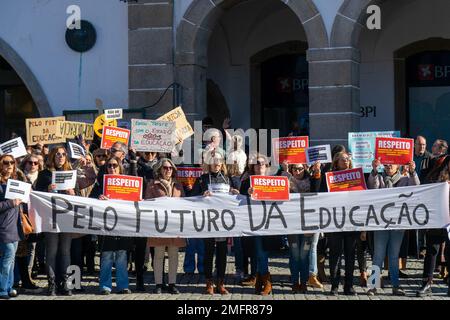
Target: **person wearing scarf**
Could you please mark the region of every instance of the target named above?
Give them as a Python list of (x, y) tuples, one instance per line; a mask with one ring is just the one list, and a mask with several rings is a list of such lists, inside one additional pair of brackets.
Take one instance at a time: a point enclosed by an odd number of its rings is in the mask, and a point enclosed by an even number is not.
[[(388, 267), (394, 296), (405, 296), (405, 291), (399, 287), (399, 266), (398, 262), (400, 250), (404, 234), (404, 230), (383, 230), (374, 232), (374, 252), (373, 265), (378, 266), (382, 271), (382, 264), (387, 253), (389, 265)], [(418, 185), (420, 185), (420, 181), (415, 169), (415, 162), (411, 160), (407, 166), (407, 175), (401, 175), (400, 165), (384, 165), (384, 172), (379, 174), (378, 169), (381, 163), (376, 158), (372, 163), (373, 169), (368, 178), (368, 188), (372, 189), (391, 188)], [(368, 290), (368, 295), (375, 295), (377, 292), (376, 288)]]

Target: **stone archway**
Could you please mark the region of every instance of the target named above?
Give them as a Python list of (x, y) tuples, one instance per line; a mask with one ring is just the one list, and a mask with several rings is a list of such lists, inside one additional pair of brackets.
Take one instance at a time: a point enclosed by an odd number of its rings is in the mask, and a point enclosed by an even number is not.
[[(209, 1), (199, 0), (193, 0), (183, 17), (177, 29), (176, 36), (176, 49), (175, 62), (176, 66), (175, 81), (180, 83), (184, 88), (184, 109), (196, 119), (204, 117), (206, 110), (206, 68), (208, 64), (207, 55), (209, 38), (214, 27), (225, 12), (239, 3), (244, 2), (241, 0), (213, 0)], [(290, 8), (300, 20), (305, 31), (309, 48), (323, 48), (328, 47), (328, 35), (321, 15), (312, 0), (279, 0)]]
[(48, 101), (46, 96), (41, 86), (33, 73), (29, 68), (24, 61), (10, 45), (0, 38), (0, 54), (11, 66), (22, 80), (29, 91), (38, 110), (41, 117), (48, 117), (53, 116), (53, 112)]

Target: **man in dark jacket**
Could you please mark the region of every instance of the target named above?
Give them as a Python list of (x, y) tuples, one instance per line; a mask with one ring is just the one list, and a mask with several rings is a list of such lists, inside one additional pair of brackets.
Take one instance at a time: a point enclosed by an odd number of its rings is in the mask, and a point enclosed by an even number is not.
[[(426, 141), (425, 137), (419, 135), (419, 136), (416, 137), (414, 147), (414, 159), (413, 159), (416, 165), (416, 172), (419, 177), (421, 176), (421, 172), (423, 168), (424, 167), (428, 165), (429, 160), (431, 156), (431, 153), (426, 150)], [(421, 183), (425, 182), (421, 180)]]

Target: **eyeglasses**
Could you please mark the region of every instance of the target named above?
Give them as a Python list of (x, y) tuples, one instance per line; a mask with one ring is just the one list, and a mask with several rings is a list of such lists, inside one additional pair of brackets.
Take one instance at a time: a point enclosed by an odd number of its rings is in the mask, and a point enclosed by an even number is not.
[(39, 165), (39, 162), (31, 161), (26, 162), (31, 165)]
[(66, 153), (62, 153), (58, 152), (57, 154), (56, 152), (56, 156), (61, 157), (66, 157)]
[(169, 166), (164, 166), (161, 168), (168, 171), (172, 171), (173, 169), (173, 167)]
[(14, 165), (15, 163), (15, 161), (11, 161), (3, 160), (2, 164), (6, 166), (10, 165)]
[(302, 171), (305, 169), (302, 167), (294, 167), (293, 166), (292, 171)]
[(107, 165), (107, 168), (114, 168), (115, 169), (119, 167), (119, 165), (115, 163), (111, 163)]
[(346, 157), (342, 157), (344, 158), (340, 158), (338, 159), (343, 161), (346, 162), (350, 161), (350, 158)]

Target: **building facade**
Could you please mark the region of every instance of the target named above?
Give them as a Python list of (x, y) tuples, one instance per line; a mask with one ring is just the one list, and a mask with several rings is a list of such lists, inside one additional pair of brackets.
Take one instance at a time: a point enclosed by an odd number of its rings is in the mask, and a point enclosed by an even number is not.
[[(104, 0), (47, 0), (19, 0), (0, 4), (0, 89), (0, 110), (18, 109), (26, 90), (29, 94), (25, 114), (45, 116), (65, 114), (72, 119), (89, 120), (98, 108), (123, 107), (131, 110), (126, 116), (154, 118), (181, 103), (190, 120), (199, 120), (209, 114), (219, 126), (225, 117), (231, 117), (233, 128), (279, 128), (282, 136), (291, 130), (295, 121), (303, 132), (309, 134), (312, 144), (346, 144), (348, 131), (398, 130), (411, 136), (422, 133), (431, 139), (448, 137), (450, 86), (450, 30), (447, 15), (450, 10), (450, 2), (446, 0), (140, 0), (134, 1)], [(90, 21), (97, 30), (97, 42), (91, 50), (81, 54), (70, 49), (64, 41), (67, 17), (66, 9), (71, 3), (81, 7), (81, 18)], [(367, 20), (373, 15), (366, 8), (376, 4), (381, 10), (381, 29), (369, 30)], [(11, 97), (19, 86), (23, 89), (16, 95), (22, 99)]]

